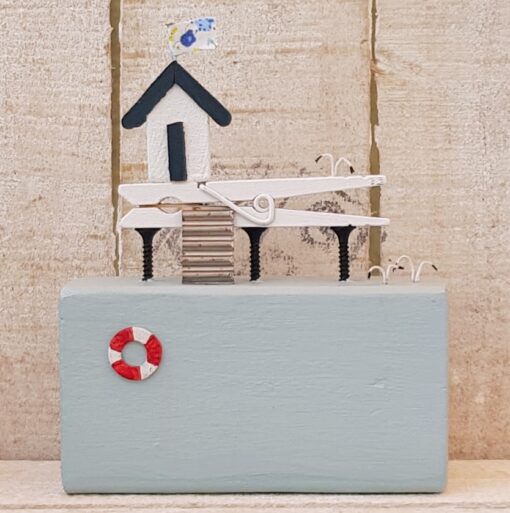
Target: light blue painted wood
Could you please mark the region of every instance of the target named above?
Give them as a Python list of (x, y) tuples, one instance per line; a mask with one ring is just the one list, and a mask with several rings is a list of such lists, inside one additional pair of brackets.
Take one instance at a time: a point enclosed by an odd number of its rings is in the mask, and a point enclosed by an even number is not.
[[(131, 279), (106, 278), (76, 280), (62, 290), (60, 307), (60, 343), (62, 472), (66, 492), (435, 492), (444, 489), (447, 458), (447, 304), (444, 286), (421, 284), (389, 285), (344, 285), (332, 282), (265, 283), (218, 286), (179, 285), (175, 280), (145, 284)], [(160, 369), (146, 381), (132, 383), (116, 375), (109, 366), (107, 350), (111, 335), (129, 325), (141, 326), (155, 333), (163, 343), (164, 353)]]

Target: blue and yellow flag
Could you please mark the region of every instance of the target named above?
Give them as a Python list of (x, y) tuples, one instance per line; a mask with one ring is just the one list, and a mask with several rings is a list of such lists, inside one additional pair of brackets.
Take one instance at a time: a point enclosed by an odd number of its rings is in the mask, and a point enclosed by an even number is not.
[(168, 40), (169, 48), (173, 58), (185, 53), (192, 52), (197, 52), (201, 50), (208, 50), (216, 48), (217, 44), (216, 39), (216, 19), (213, 17), (203, 17), (184, 22), (168, 24)]

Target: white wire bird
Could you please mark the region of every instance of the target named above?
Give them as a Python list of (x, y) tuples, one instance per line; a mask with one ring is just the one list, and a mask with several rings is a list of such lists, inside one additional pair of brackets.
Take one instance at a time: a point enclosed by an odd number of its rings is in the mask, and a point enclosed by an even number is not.
[(343, 157), (339, 157), (336, 161), (331, 153), (323, 153), (318, 156), (315, 160), (317, 164), (321, 158), (325, 157), (330, 160), (330, 168), (331, 176), (337, 176), (338, 169), (341, 163), (345, 163), (349, 166), (350, 174), (353, 174), (355, 171), (351, 162), (347, 158)]
[(368, 272), (368, 279), (370, 279), (372, 275), (373, 271), (378, 270), (381, 275), (383, 284), (388, 284), (391, 273), (398, 269), (403, 271), (404, 267), (396, 264), (389, 264), (386, 269), (379, 265), (375, 265), (370, 268)]
[(407, 255), (401, 255), (396, 261), (396, 265), (401, 268), (401, 262), (405, 260), (409, 263), (410, 268), (411, 272), (411, 281), (415, 283), (420, 281), (421, 274), (423, 269), (425, 265), (429, 265), (436, 271), (438, 270), (436, 266), (430, 261), (425, 260), (420, 262), (416, 268), (412, 259)]
[(418, 282), (420, 281), (420, 277), (422, 270), (425, 265), (429, 265), (436, 271), (438, 271), (437, 267), (431, 262), (429, 261), (422, 261), (418, 266), (418, 268), (414, 276), (413, 282)]
[(415, 267), (412, 258), (407, 255), (404, 254), (397, 258), (396, 263), (396, 265), (401, 265), (401, 262), (405, 260), (409, 263), (409, 265), (411, 272), (411, 280), (414, 281), (415, 273)]
[(383, 284), (388, 284), (391, 274), (396, 270), (403, 270), (406, 268), (401, 265), (403, 261), (407, 261), (411, 271), (411, 281), (415, 283), (419, 282), (423, 269), (426, 265), (430, 265), (436, 272), (439, 269), (430, 261), (425, 260), (420, 262), (416, 268), (415, 265), (411, 257), (407, 255), (402, 255), (396, 260), (395, 264), (389, 264), (385, 270), (383, 266), (377, 265), (372, 266), (368, 271), (368, 279), (370, 279), (374, 271), (379, 270)]

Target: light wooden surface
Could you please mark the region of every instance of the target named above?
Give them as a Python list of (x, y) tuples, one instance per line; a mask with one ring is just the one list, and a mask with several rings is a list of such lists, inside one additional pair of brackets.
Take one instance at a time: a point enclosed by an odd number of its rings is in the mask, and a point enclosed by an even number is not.
[(436, 263), (442, 276), (448, 278), (450, 309), (450, 359), (451, 365), (450, 452), (458, 458), (508, 457), (510, 453), (510, 286), (507, 269), (510, 264), (510, 170), (510, 89), (507, 84), (510, 73), (509, 41), (510, 3), (504, 0), (488, 2), (470, 1), (437, 2), (378, 0), (377, 52), (379, 127), (376, 134), (381, 156), (381, 168), (388, 176), (388, 185), (382, 189), (382, 214), (392, 220), (383, 247), (384, 260), (406, 253), (418, 258), (430, 259)]
[(55, 0), (36, 2), (21, 0), (4, 0), (0, 6), (0, 218), (0, 284), (1, 290), (0, 323), (0, 458), (56, 458), (58, 453), (57, 301), (59, 288), (73, 276), (113, 274), (114, 247), (110, 179), (110, 75), (108, 49), (109, 35), (109, 0), (75, 0), (71, 6)]
[(107, 513), (129, 511), (160, 513), (173, 513), (189, 511), (205, 511), (212, 513), (228, 511), (232, 513), (275, 511), (290, 513), (310, 512), (325, 513), (337, 512), (348, 513), (372, 513), (378, 511), (416, 513), (431, 511), (446, 513), (510, 511), (510, 461), (452, 461), (449, 465), (449, 483), (446, 491), (440, 494), (402, 495), (304, 495), (296, 494), (194, 495), (85, 495), (66, 496), (61, 487), (59, 462), (0, 461), (0, 511), (36, 511), (40, 513), (82, 511), (90, 511)]
[[(212, 181), (207, 182), (207, 186), (222, 195), (234, 202), (243, 201), (251, 201), (259, 195), (264, 194), (270, 195), (275, 199), (282, 199), (310, 194), (324, 195), (329, 192), (342, 191), (381, 185), (386, 183), (385, 177), (381, 175), (374, 175), (358, 176), (353, 175), (349, 176), (327, 176), (302, 178), (289, 178), (279, 179), (271, 178), (259, 180), (255, 179)], [(122, 184), (119, 188), (119, 194), (133, 206), (149, 205), (162, 202), (167, 203), (169, 198), (182, 203), (214, 203), (218, 201), (217, 197), (212, 197), (197, 185), (196, 181), (188, 182), (155, 183)]]

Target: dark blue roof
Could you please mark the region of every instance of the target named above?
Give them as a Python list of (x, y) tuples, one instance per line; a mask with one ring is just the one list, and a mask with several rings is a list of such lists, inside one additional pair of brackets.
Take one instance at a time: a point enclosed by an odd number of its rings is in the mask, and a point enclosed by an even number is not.
[(122, 119), (122, 126), (127, 129), (138, 127), (144, 124), (148, 115), (159, 102), (173, 86), (174, 84), (178, 84), (218, 125), (223, 126), (229, 125), (231, 121), (231, 113), (181, 66), (175, 60), (169, 65), (163, 71), (125, 115)]

